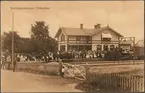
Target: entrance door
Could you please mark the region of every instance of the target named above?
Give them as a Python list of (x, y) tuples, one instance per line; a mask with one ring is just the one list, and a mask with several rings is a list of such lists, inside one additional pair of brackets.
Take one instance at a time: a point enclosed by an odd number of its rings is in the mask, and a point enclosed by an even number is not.
[(65, 45), (60, 45), (60, 51), (65, 51)]
[(104, 45), (104, 49), (102, 50), (107, 51), (108, 51), (108, 45)]

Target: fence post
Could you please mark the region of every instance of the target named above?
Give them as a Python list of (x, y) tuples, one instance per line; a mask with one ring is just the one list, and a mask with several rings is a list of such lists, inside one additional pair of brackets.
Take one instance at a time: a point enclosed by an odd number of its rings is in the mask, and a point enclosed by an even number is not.
[(136, 77), (134, 75), (134, 81), (133, 79), (134, 83), (134, 92), (136, 92)]
[(97, 82), (93, 82), (95, 81), (95, 75), (93, 71), (92, 76), (92, 82), (93, 84)]
[(127, 81), (126, 76), (122, 76), (124, 77), (124, 89), (126, 92), (126, 87)]
[(91, 84), (93, 84), (93, 72), (91, 72)]
[(122, 89), (124, 92), (124, 76), (121, 75), (122, 81)]
[(90, 69), (88, 65), (88, 63), (86, 63), (86, 66), (84, 66), (86, 73), (85, 71), (86, 75), (86, 82), (88, 77), (89, 77), (88, 73), (91, 73), (89, 71)]
[(92, 72), (89, 73), (90, 79), (90, 84), (92, 84)]
[(141, 91), (141, 78), (139, 76), (138, 81), (138, 89), (140, 93)]
[(114, 73), (115, 77), (115, 87), (117, 90), (117, 87), (118, 77), (116, 73)]
[(105, 81), (107, 88), (109, 86), (108, 82), (109, 76), (109, 74), (106, 74), (106, 83)]
[(139, 87), (138, 80), (139, 82), (139, 77), (136, 77), (136, 92), (139, 92), (139, 88), (137, 87)]
[[(109, 73), (108, 76), (108, 86), (112, 87), (112, 83), (111, 79), (113, 74), (111, 73)], [(113, 80), (113, 79), (112, 78), (112, 80)]]
[(141, 85), (141, 92), (145, 91), (144, 90), (144, 78), (141, 78), (141, 83), (140, 81)]
[(106, 80), (107, 74), (105, 74), (107, 73), (103, 74), (103, 78), (101, 78), (105, 80), (104, 81), (103, 83), (106, 89)]
[(131, 78), (131, 92), (134, 92), (134, 81), (133, 83), (134, 79), (133, 81), (134, 77), (132, 75)]
[(124, 88), (125, 84), (125, 79), (123, 75), (122, 79), (123, 77), (123, 92), (125, 88), (125, 86)]
[(127, 75), (126, 80), (126, 91), (128, 91), (129, 87), (129, 79)]
[[(97, 81), (97, 73), (94, 73), (94, 81)], [(98, 82), (95, 82), (95, 86), (96, 84)]]

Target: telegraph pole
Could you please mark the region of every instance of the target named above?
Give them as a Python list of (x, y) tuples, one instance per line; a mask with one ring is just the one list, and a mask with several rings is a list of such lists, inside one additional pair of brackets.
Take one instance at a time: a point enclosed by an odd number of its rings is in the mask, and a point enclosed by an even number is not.
[[(14, 63), (14, 12), (12, 12), (12, 61), (11, 59), (13, 65)], [(15, 69), (14, 66), (13, 69)]]

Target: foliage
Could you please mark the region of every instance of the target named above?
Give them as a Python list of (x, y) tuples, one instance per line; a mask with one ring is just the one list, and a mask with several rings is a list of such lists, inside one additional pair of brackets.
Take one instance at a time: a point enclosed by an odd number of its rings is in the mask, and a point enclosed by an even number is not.
[[(29, 53), (34, 52), (34, 46), (31, 39), (27, 38), (23, 38), (18, 35), (16, 31), (13, 32), (14, 34), (14, 52), (17, 53)], [(8, 32), (9, 33), (5, 32), (4, 31), (2, 38), (2, 49), (4, 53), (4, 51), (11, 54), (12, 50), (12, 32)]]
[(19, 53), (31, 53), (35, 52), (35, 47), (31, 39), (29, 38), (21, 38), (20, 41), (20, 43), (18, 47), (19, 47)]
[(11, 54), (12, 50), (12, 32), (14, 36), (14, 52), (17, 53), (32, 53), (36, 52), (34, 53), (42, 52), (42, 51), (46, 53), (49, 52), (53, 52), (57, 50), (57, 41), (51, 37), (49, 35), (48, 26), (45, 26), (45, 22), (41, 21), (43, 22), (36, 22), (36, 24), (32, 25), (31, 30), (31, 38), (26, 38), (20, 37), (16, 31), (14, 31), (4, 32), (2, 36), (2, 51), (6, 53), (6, 52), (10, 54)]
[(46, 52), (44, 53), (48, 52), (52, 52), (55, 51), (57, 47), (56, 48), (57, 44), (56, 40), (52, 38), (49, 36), (48, 26), (47, 24), (46, 26), (44, 21), (36, 21), (36, 24), (32, 25), (31, 26), (31, 38), (35, 46), (35, 50), (37, 53), (42, 52)]
[(20, 43), (20, 37), (15, 30), (14, 32), (10, 31), (10, 32), (6, 33), (8, 32), (4, 32), (2, 38), (2, 50), (5, 51), (9, 52), (10, 54), (12, 51), (12, 32), (14, 36), (14, 51), (17, 52), (18, 52), (18, 47)]

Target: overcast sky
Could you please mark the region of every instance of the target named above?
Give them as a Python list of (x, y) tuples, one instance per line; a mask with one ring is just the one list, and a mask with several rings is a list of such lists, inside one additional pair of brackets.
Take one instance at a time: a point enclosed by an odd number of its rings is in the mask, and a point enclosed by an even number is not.
[[(14, 30), (16, 30), (20, 36), (25, 37), (30, 37), (31, 24), (34, 24), (36, 20), (37, 21), (45, 21), (48, 26), (49, 24), (49, 31), (51, 36), (54, 37), (59, 27), (79, 27), (82, 22), (84, 24), (84, 28), (94, 28), (94, 25), (98, 23), (102, 24), (102, 26), (106, 26), (107, 24), (118, 32), (125, 36), (131, 36), (136, 37), (137, 41), (139, 39), (143, 39), (144, 37), (144, 2), (142, 1), (18, 1), (2, 1), (1, 4), (1, 32), (7, 31), (5, 32), (11, 31), (12, 27), (12, 11), (14, 11)], [(10, 8), (18, 7), (22, 8), (31, 7), (32, 9), (12, 9)], [(36, 9), (36, 7), (42, 7), (42, 8), (46, 7), (48, 9)]]

